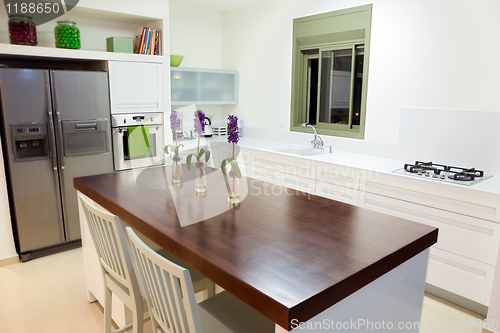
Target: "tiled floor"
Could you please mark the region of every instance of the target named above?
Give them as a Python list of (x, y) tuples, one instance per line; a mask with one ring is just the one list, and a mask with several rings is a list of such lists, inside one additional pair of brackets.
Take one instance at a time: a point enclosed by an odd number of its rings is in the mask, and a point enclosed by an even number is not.
[[(84, 278), (82, 248), (26, 262), (0, 268), (0, 333), (7, 333), (99, 333), (103, 332), (103, 315), (102, 308), (95, 303), (87, 303)], [(425, 295), (422, 319), (421, 333), (442, 332), (456, 332), (481, 333), (480, 324), (477, 329), (459, 328), (462, 320), (467, 323), (484, 319), (484, 317), (430, 295)], [(145, 326), (145, 333), (152, 331), (149, 321)]]

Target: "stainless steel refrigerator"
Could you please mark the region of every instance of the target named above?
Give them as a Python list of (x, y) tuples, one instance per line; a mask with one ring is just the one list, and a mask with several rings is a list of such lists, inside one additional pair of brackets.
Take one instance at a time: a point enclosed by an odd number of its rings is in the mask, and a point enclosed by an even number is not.
[(80, 245), (80, 232), (76, 191), (73, 186), (73, 177), (113, 172), (111, 145), (108, 76), (105, 72), (1, 68), (0, 73), (0, 91), (3, 126), (2, 131), (2, 141), (7, 177), (12, 219), (17, 250), (24, 261)]

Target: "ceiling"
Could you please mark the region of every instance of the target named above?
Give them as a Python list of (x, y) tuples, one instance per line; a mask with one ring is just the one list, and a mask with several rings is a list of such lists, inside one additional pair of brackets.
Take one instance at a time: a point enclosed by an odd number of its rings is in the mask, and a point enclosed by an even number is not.
[(171, 3), (175, 3), (181, 5), (196, 7), (222, 12), (229, 11), (235, 9), (241, 8), (255, 3), (261, 2), (266, 0), (170, 0)]

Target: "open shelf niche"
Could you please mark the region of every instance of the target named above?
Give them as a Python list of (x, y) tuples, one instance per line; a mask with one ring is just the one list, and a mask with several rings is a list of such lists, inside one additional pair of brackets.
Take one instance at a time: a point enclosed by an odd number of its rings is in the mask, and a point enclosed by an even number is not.
[[(9, 43), (8, 18), (6, 11), (0, 11), (0, 21), (6, 23), (0, 25), (0, 55), (36, 56), (40, 57), (86, 59), (101, 60), (133, 61), (148, 62), (163, 62), (165, 51), (165, 35), (166, 31), (163, 19), (158, 17), (142, 16), (82, 7), (77, 6), (67, 14), (37, 27), (38, 46), (13, 45)], [(162, 34), (161, 51), (161, 56), (106, 52), (106, 37), (119, 37), (134, 38), (141, 31), (143, 26), (161, 30)], [(80, 31), (81, 41), (81, 50), (55, 48), (54, 28), (59, 20), (69, 20), (75, 22)]]

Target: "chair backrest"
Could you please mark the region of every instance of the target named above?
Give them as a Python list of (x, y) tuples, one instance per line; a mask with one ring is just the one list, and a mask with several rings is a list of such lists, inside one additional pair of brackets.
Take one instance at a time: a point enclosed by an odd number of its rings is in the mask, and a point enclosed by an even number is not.
[(146, 296), (151, 315), (164, 331), (170, 333), (203, 333), (200, 317), (189, 270), (177, 265), (156, 253), (141, 240), (131, 228), (126, 228), (130, 242), (137, 274), (139, 275), (142, 286)]
[[(132, 262), (127, 248), (127, 244), (120, 220), (118, 216), (112, 215), (97, 208), (84, 196), (80, 194), (80, 198), (94, 244), (102, 267), (116, 280), (125, 286), (130, 289), (135, 289), (138, 285), (133, 268)], [(130, 296), (134, 295), (133, 290), (130, 290)]]

